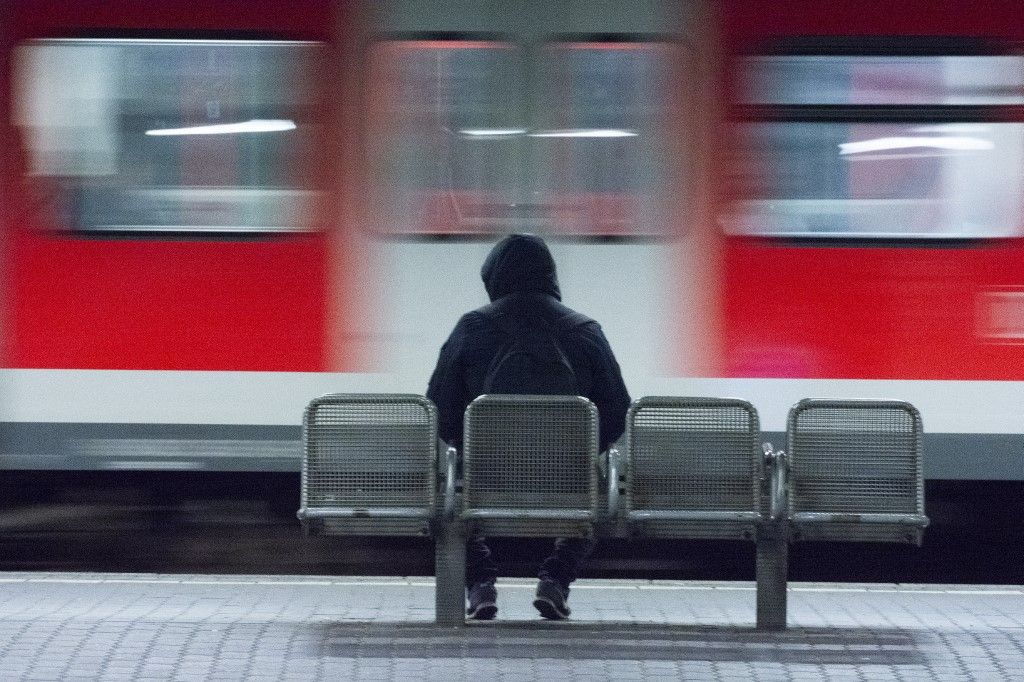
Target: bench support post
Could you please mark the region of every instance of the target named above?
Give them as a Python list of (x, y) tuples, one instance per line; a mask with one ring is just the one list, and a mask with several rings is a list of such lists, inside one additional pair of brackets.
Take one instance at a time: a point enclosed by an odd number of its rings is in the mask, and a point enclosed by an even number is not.
[(777, 520), (759, 524), (757, 533), (756, 552), (756, 629), (761, 630), (778, 631), (786, 629), (787, 608), (788, 545), (784, 523)]
[(436, 539), (435, 552), (435, 619), (437, 625), (448, 627), (465, 627), (465, 611), (466, 539), (460, 522), (452, 521), (442, 524)]

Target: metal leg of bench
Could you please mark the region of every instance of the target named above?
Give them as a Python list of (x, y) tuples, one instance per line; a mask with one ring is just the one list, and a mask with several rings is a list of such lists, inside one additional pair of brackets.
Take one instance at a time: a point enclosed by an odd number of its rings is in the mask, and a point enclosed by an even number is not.
[(449, 627), (465, 627), (465, 611), (466, 539), (460, 523), (444, 523), (436, 542), (435, 563), (436, 586), (435, 591), (435, 617), (437, 625)]
[(786, 630), (787, 610), (788, 544), (784, 524), (768, 522), (759, 526), (756, 547), (756, 626), (758, 630)]

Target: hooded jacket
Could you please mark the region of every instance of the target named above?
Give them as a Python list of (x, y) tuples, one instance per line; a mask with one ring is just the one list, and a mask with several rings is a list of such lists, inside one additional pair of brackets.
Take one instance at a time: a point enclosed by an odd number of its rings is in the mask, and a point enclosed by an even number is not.
[(510, 235), (499, 242), (488, 255), (481, 269), (483, 283), (492, 303), (462, 316), (441, 349), (437, 365), (430, 379), (427, 394), (438, 408), (440, 438), (461, 450), (463, 438), (463, 417), (467, 405), (481, 393), (488, 369), (506, 341), (506, 333), (495, 323), (492, 312), (498, 305), (513, 323), (524, 325), (536, 324), (537, 318), (556, 319), (569, 315), (575, 316), (579, 323), (559, 335), (560, 344), (574, 372), (582, 394), (593, 402), (598, 409), (600, 449), (604, 450), (622, 435), (630, 399), (617, 362), (599, 324), (562, 304), (554, 260), (544, 240), (532, 235)]

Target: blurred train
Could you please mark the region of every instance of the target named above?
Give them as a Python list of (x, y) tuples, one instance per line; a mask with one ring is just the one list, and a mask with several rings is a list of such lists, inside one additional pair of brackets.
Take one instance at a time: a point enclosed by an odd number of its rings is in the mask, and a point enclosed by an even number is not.
[(0, 355), (0, 470), (298, 471), (302, 407), (317, 394), (348, 391), (423, 392), (441, 344), (460, 314), (486, 301), (478, 269), (497, 236), (514, 231), (540, 233), (552, 243), (566, 302), (602, 322), (632, 394), (731, 395), (754, 402), (770, 439), (780, 442), (788, 408), (803, 396), (899, 398), (919, 406), (925, 426), (927, 479), (1024, 481), (1024, 8), (1015, 0), (882, 1), (614, 0), (391, 0), (367, 3), (321, 0), (220, 0), (201, 7), (187, 0), (0, 0)]

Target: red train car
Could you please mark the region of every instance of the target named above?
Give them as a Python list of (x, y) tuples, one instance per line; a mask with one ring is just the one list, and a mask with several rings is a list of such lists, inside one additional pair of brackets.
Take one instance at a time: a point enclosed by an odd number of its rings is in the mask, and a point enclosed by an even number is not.
[(734, 181), (722, 208), (722, 374), (738, 377), (761, 377), (808, 394), (900, 395), (920, 406), (929, 432), (926, 456), (930, 478), (1021, 479), (1021, 380), (1024, 376), (1024, 242), (1021, 182), (1024, 136), (1024, 33), (1020, 3), (996, 2), (980, 6), (965, 2), (838, 3), (780, 2), (766, 15), (761, 2), (722, 2), (723, 77), (729, 120), (722, 125), (736, 149)]
[(602, 321), (632, 394), (733, 395), (754, 401), (769, 436), (778, 441), (788, 408), (803, 396), (909, 399), (925, 417), (927, 478), (1023, 480), (1024, 282), (1021, 231), (1024, 142), (1024, 13), (1014, 2), (838, 2), (729, 0), (649, 2), (641, 8), (551, 2), (343, 2), (330, 0), (219, 2), (200, 13), (187, 2), (7, 0), (2, 49), (3, 165), (1, 468), (298, 471), (300, 409), (314, 395), (335, 391), (423, 391), (440, 344), (460, 314), (486, 301), (477, 270), (494, 239), (510, 231), (535, 231), (551, 239), (567, 302)]
[(351, 127), (346, 125), (349, 76), (344, 56), (354, 43), (358, 7), (309, 0), (276, 12), (277, 3), (219, 2), (201, 12), (188, 2), (6, 2), (2, 84), (4, 168), (2, 275), (5, 432), (4, 466), (18, 468), (172, 467), (290, 468), (296, 459), (294, 418), (278, 418), (277, 406), (258, 414), (275, 396), (297, 411), (304, 401), (281, 386), (308, 373), (349, 372), (361, 368), (351, 329), (359, 327), (358, 240), (349, 238), (346, 202)]

